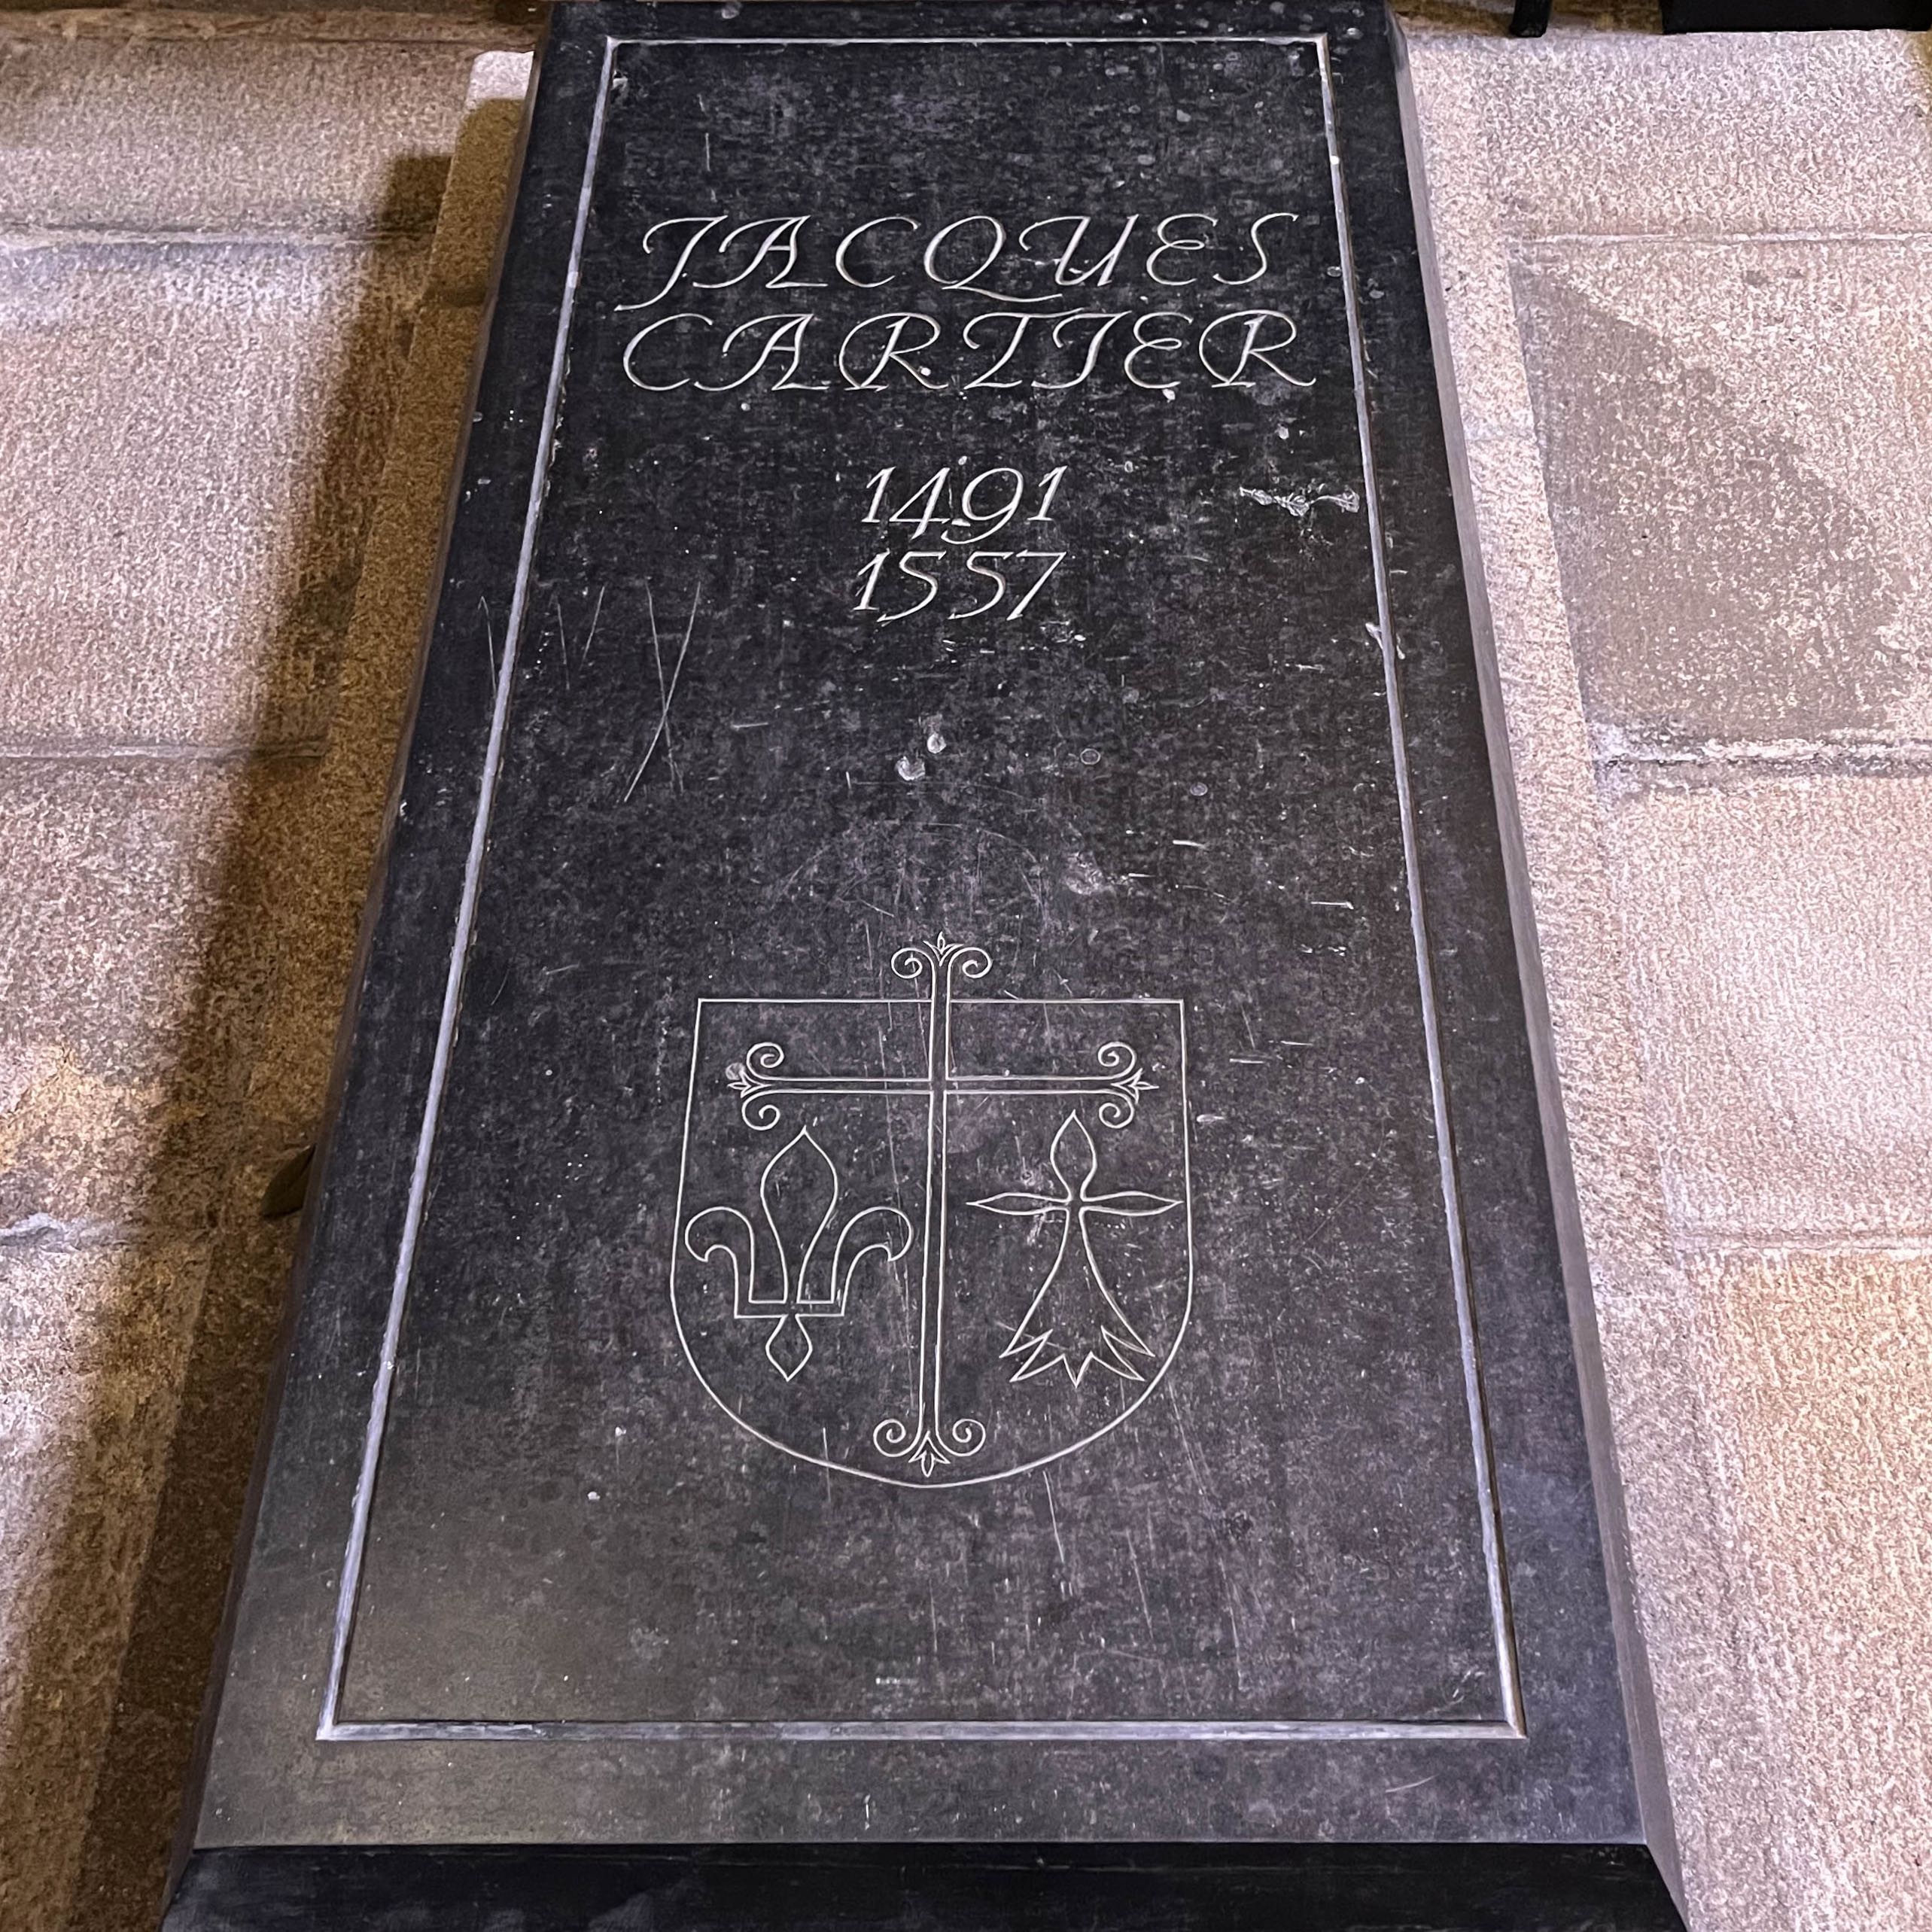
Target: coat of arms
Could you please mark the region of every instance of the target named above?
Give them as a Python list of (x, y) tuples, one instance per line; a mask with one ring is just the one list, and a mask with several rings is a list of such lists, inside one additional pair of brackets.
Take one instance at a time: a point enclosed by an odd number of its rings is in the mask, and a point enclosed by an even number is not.
[(989, 997), (987, 954), (941, 938), (901, 949), (890, 962), (905, 995), (805, 1000), (702, 999), (698, 1005), (671, 1279), (673, 1311), (686, 1354), (705, 1389), (739, 1427), (774, 1447), (830, 1469), (915, 1488), (993, 1481), (1071, 1453), (1113, 1428), (1150, 1394), (1174, 1358), (1188, 1319), (1193, 1285), (1182, 1005), (1177, 999)]

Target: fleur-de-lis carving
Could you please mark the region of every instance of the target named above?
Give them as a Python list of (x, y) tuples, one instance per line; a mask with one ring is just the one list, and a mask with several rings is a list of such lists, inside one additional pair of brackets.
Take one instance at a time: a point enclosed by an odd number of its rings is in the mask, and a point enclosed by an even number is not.
[(1020, 1358), (1011, 1379), (1016, 1383), (1059, 1368), (1077, 1387), (1094, 1365), (1133, 1383), (1144, 1379), (1130, 1356), (1153, 1359), (1155, 1352), (1142, 1339), (1112, 1292), (1092, 1248), (1089, 1223), (1094, 1216), (1153, 1217), (1179, 1206), (1177, 1200), (1132, 1189), (1102, 1192), (1095, 1188), (1099, 1162), (1093, 1139), (1076, 1113), (1069, 1113), (1052, 1142), (1048, 1162), (1060, 1188), (1055, 1194), (1015, 1191), (975, 1200), (969, 1205), (990, 1212), (1045, 1222), (1058, 1216), (1060, 1239), (1052, 1264), (1002, 1355), (1002, 1359)]
[(738, 1319), (771, 1322), (764, 1351), (773, 1368), (789, 1383), (804, 1371), (815, 1349), (808, 1322), (844, 1316), (853, 1277), (869, 1257), (888, 1266), (902, 1259), (914, 1239), (911, 1223), (897, 1208), (880, 1204), (862, 1209), (847, 1219), (826, 1255), (827, 1235), (836, 1221), (841, 1190), (837, 1166), (808, 1128), (802, 1128), (771, 1157), (759, 1177), (757, 1196), (766, 1231), (762, 1239), (751, 1219), (736, 1208), (721, 1205), (701, 1210), (688, 1219), (682, 1238), (689, 1252), (701, 1263), (728, 1258), (732, 1270), (734, 1314)]

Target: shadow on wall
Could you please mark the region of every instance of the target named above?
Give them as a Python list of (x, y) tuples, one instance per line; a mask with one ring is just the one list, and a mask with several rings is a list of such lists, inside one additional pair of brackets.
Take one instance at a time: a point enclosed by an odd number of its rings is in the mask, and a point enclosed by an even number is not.
[[(1765, 744), (1814, 737), (1848, 744), (1887, 738), (1924, 674), (1913, 571), (1888, 531), (1832, 482), (1795, 437), (1772, 427), (1656, 329), (1617, 312), (1590, 284), (1594, 262), (1529, 245), (1518, 251), (1512, 278), (1570, 626), (1598, 756), (1689, 762), (1711, 738)], [(1781, 276), (1798, 304), (1815, 300), (1802, 263), (1749, 270), (1738, 304)], [(1718, 288), (1725, 269), (1644, 257), (1648, 288), (1668, 291), (1672, 275)], [(1613, 259), (1598, 277), (1611, 293), (1636, 269)], [(1680, 313), (1695, 306), (1687, 285)]]
[[(36, 1555), (9, 1672), (19, 1693), (0, 1714), (0, 1915), (12, 1932), (152, 1932), (214, 1654), (263, 1410), (278, 1355), (297, 1223), (262, 1214), (269, 1181), (319, 1127), (325, 1081), (412, 686), (451, 470), (463, 429), (481, 286), (427, 289), (411, 324), (427, 237), (397, 212), (424, 204), (421, 169), (445, 163), (420, 157), (397, 166), (339, 362), (281, 610), (259, 643), (267, 683), (280, 693), (312, 668), (321, 603), (333, 661), (313, 665), (312, 734), (242, 749), (198, 932), (179, 937), (195, 960), (193, 990), (166, 1051), (170, 1066), (157, 1112), (168, 1124), (149, 1158), (116, 1265), (117, 1295), (87, 1332), (86, 1412), (72, 1426), (62, 1493), (28, 1505)], [(522, 114), (519, 103), (496, 99), (470, 114), (454, 166), (482, 150), (485, 181), (498, 193)], [(157, 1295), (192, 1247), (209, 1258), (200, 1295)], [(368, 421), (386, 394), (393, 410), (386, 470), (369, 463)], [(183, 1227), (182, 1175), (199, 1179), (198, 1225)], [(349, 570), (339, 569), (345, 516), (358, 525)], [(99, 1772), (83, 1827), (87, 1772), (98, 1751)]]
[[(1483, 37), (1538, 38), (1550, 27), (1657, 35), (1663, 32), (1659, 0), (1572, 0), (1552, 7), (1551, 0), (1393, 0), (1400, 20)], [(1535, 57), (1527, 48), (1523, 57)]]

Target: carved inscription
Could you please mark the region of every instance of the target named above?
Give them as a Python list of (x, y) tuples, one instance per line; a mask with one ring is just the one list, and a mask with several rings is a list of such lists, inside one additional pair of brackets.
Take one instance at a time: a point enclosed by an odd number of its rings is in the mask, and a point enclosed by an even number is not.
[[(626, 379), (644, 391), (741, 391), (1071, 390), (1103, 379), (1172, 395), (1183, 385), (1250, 390), (1264, 381), (1313, 387), (1293, 356), (1299, 330), (1287, 307), (1263, 305), (1283, 276), (1269, 251), (1270, 233), (1300, 219), (1295, 211), (1270, 209), (1243, 220), (1200, 210), (1101, 219), (1077, 212), (1044, 215), (1013, 231), (991, 213), (967, 213), (930, 230), (911, 215), (886, 214), (844, 227), (811, 214), (663, 216), (644, 228), (640, 250), (651, 271), (644, 294), (616, 307), (641, 318), (621, 354)], [(719, 292), (740, 288), (772, 297), (771, 311), (729, 324), (709, 303)], [(844, 297), (860, 291), (878, 304), (853, 314)]]
[[(870, 613), (881, 625), (896, 622), (931, 608), (941, 597), (942, 583), (964, 591), (966, 601), (943, 610), (948, 621), (996, 616), (1011, 621), (1021, 618), (1068, 552), (1063, 549), (985, 546), (1018, 520), (1023, 543), (1028, 525), (1050, 524), (1054, 503), (1068, 472), (1064, 464), (1045, 473), (1030, 515), (1023, 515), (1028, 500), (1029, 481), (1021, 470), (1007, 465), (959, 473), (963, 465), (938, 469), (888, 513), (887, 507), (902, 486), (891, 466), (869, 479), (872, 491), (863, 523), (885, 525), (888, 534), (905, 525), (905, 540), (915, 546), (929, 534), (945, 548), (876, 552), (864, 567), (855, 612)], [(915, 589), (911, 602), (889, 610), (882, 599), (881, 580), (890, 566)], [(907, 586), (893, 580), (890, 588), (903, 592)]]
[[(1254, 211), (1062, 212), (1013, 224), (983, 211), (931, 223), (899, 212), (836, 222), (814, 214), (661, 214), (644, 221), (637, 238), (639, 293), (613, 306), (631, 326), (619, 357), (627, 383), (650, 394), (768, 395), (894, 391), (902, 396), (1067, 393), (1097, 384), (1176, 399), (1185, 388), (1282, 394), (1315, 386), (1301, 360), (1285, 239), (1301, 216), (1287, 208)], [(1056, 528), (1060, 507), (1075, 490), (1068, 469), (958, 459), (931, 467), (883, 464), (865, 479), (850, 613), (881, 627), (920, 616), (947, 623), (1016, 622), (1051, 608), (1042, 593), (1070, 553)]]

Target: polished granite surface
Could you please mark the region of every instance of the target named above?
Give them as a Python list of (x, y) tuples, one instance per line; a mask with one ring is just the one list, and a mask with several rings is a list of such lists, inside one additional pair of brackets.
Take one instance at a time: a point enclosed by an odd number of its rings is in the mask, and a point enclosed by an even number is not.
[(1451, 509), (1389, 44), (1368, 9), (570, 9), (552, 34), (406, 780), (210, 1755), (199, 1845), (1315, 1839), (1629, 1843), (1641, 1835)]

